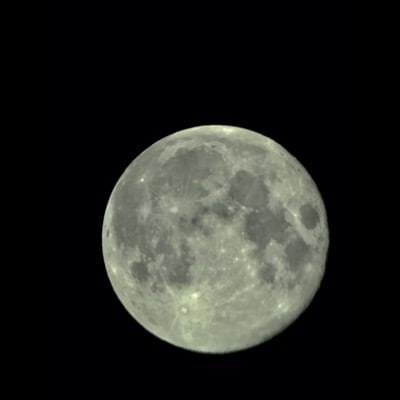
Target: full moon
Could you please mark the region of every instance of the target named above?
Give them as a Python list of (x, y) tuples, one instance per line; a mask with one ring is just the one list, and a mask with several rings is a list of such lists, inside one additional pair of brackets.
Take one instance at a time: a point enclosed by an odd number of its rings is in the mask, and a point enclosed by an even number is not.
[(207, 353), (226, 353), (247, 349), (266, 341), (284, 330), (306, 309), (317, 291), (324, 273), (329, 240), (326, 212), (323, 201), (315, 183), (302, 165), (280, 145), (266, 136), (243, 128), (210, 124), (183, 130), (157, 141), (137, 157), (125, 170), (113, 189), (105, 211), (102, 234), (102, 248), (108, 277), (117, 296), (130, 315), (149, 332), (170, 344), (192, 351)]

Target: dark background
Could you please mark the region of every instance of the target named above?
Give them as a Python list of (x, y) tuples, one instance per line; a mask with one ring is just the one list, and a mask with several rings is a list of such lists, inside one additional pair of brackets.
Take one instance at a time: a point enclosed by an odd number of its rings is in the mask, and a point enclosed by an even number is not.
[[(351, 259), (350, 248), (351, 153), (350, 94), (350, 30), (348, 2), (294, 4), (286, 3), (279, 9), (228, 6), (220, 10), (214, 5), (161, 6), (153, 3), (148, 11), (118, 2), (84, 2), (56, 2), (49, 8), (49, 193), (48, 197), (49, 245), (48, 271), (49, 307), (49, 399), (94, 398), (195, 397), (203, 394), (209, 398), (237, 396), (275, 398), (350, 398), (351, 333), (350, 308)], [(298, 158), (314, 178), (325, 201), (329, 220), (331, 241), (326, 274), (319, 291), (309, 308), (292, 326), (269, 342), (249, 350), (222, 356), (204, 355), (181, 350), (159, 340), (138, 325), (118, 301), (107, 278), (101, 252), (101, 226), (106, 203), (115, 183), (129, 163), (141, 152), (155, 141), (178, 130), (202, 124), (224, 124), (241, 126), (270, 136)]]

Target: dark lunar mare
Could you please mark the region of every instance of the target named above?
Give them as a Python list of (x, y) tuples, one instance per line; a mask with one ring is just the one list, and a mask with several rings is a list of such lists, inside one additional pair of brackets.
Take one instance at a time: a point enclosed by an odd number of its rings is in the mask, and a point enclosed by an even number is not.
[(259, 249), (264, 249), (269, 242), (274, 239), (278, 242), (282, 242), (285, 236), (285, 232), (289, 225), (284, 216), (283, 210), (276, 213), (274, 213), (268, 208), (264, 207), (264, 208), (251, 211), (245, 216), (245, 231), (248, 239), (256, 244)]
[(140, 261), (141, 262), (136, 262), (132, 263), (131, 270), (132, 276), (141, 283), (146, 283), (149, 277), (149, 272), (147, 267), (147, 263)]
[(265, 206), (267, 204), (269, 196), (269, 190), (261, 178), (253, 175), (248, 172), (243, 170), (239, 170), (230, 181), (229, 196), (243, 205), (249, 207), (257, 208)]
[(315, 208), (310, 204), (306, 204), (300, 207), (300, 212), (301, 220), (303, 224), (307, 229), (311, 229), (315, 228), (319, 221), (320, 220), (319, 215)]
[(296, 238), (291, 241), (286, 245), (285, 250), (289, 264), (292, 268), (296, 268), (300, 265), (305, 262), (309, 253), (310, 249), (308, 245), (305, 242), (300, 236), (296, 236)]
[(223, 171), (224, 162), (221, 156), (218, 152), (212, 150), (203, 145), (190, 149), (178, 149), (177, 152), (162, 165), (154, 176), (153, 185), (155, 190), (160, 191), (165, 191), (169, 196), (176, 197), (184, 197), (188, 199), (198, 199), (206, 196), (209, 193), (202, 187), (201, 182), (212, 174), (217, 170)]
[(270, 263), (264, 263), (261, 267), (258, 272), (258, 275), (261, 281), (267, 283), (274, 283), (275, 279), (276, 269), (276, 267)]
[(190, 268), (196, 261), (194, 256), (186, 240), (182, 240), (180, 244), (180, 252), (171, 265), (167, 266), (167, 281), (171, 286), (176, 287), (180, 287), (190, 285), (192, 281), (193, 277)]

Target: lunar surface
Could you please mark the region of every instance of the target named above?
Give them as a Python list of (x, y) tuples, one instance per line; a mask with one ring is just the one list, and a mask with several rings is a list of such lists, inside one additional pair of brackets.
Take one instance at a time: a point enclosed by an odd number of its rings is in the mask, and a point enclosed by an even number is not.
[(181, 348), (204, 353), (227, 353), (246, 349), (266, 341), (286, 328), (305, 310), (317, 291), (324, 273), (329, 238), (325, 208), (316, 185), (303, 166), (278, 143), (258, 133), (237, 127), (211, 125), (187, 129), (168, 136), (152, 145), (135, 159), (124, 172), (113, 190), (106, 208), (102, 236), (103, 253), (108, 276), (119, 300), (140, 325), (159, 338)]

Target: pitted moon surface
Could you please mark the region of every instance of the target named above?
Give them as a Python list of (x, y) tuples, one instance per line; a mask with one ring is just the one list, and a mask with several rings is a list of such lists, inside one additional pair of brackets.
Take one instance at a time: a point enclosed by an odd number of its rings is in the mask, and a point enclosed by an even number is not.
[(277, 143), (257, 133), (240, 128), (220, 126), (202, 126), (182, 131), (160, 140), (136, 158), (123, 174), (114, 189), (107, 206), (103, 227), (103, 252), (109, 278), (117, 295), (130, 314), (145, 328), (160, 338), (174, 345), (195, 351), (216, 353), (240, 350), (256, 345), (277, 334), (297, 318), (313, 298), (323, 276), (328, 245), (328, 231), (324, 205), (315, 184), (301, 164)]

